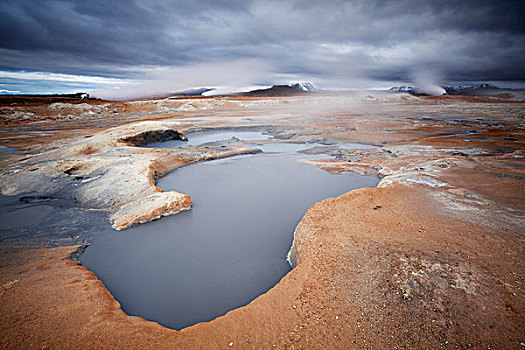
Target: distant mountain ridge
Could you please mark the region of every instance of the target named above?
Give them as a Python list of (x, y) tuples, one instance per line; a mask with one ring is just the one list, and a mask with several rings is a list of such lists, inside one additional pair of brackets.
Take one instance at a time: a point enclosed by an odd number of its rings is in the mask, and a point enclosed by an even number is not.
[(202, 87), (204, 88), (195, 88), (177, 92), (174, 92), (174, 94), (177, 94), (191, 96), (197, 96), (201, 95), (206, 92), (214, 90), (213, 88), (206, 88)]
[(273, 85), (272, 87), (264, 89), (259, 89), (237, 94), (242, 96), (263, 97), (270, 97), (289, 96), (305, 94), (308, 94), (310, 91), (305, 90), (301, 88), (293, 87), (289, 85)]
[(414, 94), (415, 92), (415, 91), (414, 87), (410, 86), (393, 86), (395, 87), (391, 87), (388, 91), (393, 92), (407, 93)]
[(463, 92), (469, 90), (490, 89), (499, 89), (499, 88), (493, 85), (485, 83), (481, 83), (483, 84), (479, 84), (467, 86), (458, 85), (448, 86), (443, 86), (443, 87), (447, 93), (459, 92)]
[[(247, 91), (229, 92), (223, 93), (226, 95), (242, 95), (246, 96), (253, 95), (266, 95), (271, 96), (288, 95), (299, 94), (304, 92), (308, 92), (319, 91), (314, 84), (309, 82), (293, 82), (287, 85), (274, 85), (269, 88), (260, 88), (252, 90)], [(171, 95), (200, 96), (204, 96), (208, 92), (215, 91), (219, 91), (215, 88), (207, 88), (204, 87), (200, 88), (194, 88), (176, 92), (172, 92)]]
[[(499, 88), (493, 85), (485, 83), (480, 84), (468, 85), (449, 85), (441, 86), (447, 94), (455, 94), (475, 92), (477, 90), (499, 90)], [(411, 86), (396, 86), (389, 89), (388, 91), (392, 92), (407, 93), (416, 95), (420, 95), (422, 94), (418, 88)]]

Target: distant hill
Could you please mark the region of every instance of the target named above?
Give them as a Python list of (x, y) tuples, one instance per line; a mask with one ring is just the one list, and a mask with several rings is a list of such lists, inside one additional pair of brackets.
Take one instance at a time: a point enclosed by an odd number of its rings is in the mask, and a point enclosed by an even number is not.
[(173, 95), (177, 95), (194, 96), (200, 96), (204, 94), (206, 92), (214, 90), (213, 88), (193, 88), (195, 89), (190, 89), (182, 91), (170, 93)]
[(308, 94), (310, 92), (298, 88), (287, 85), (275, 85), (270, 88), (264, 89), (260, 89), (242, 93), (236, 94), (234, 95), (240, 96), (263, 97), (271, 97), (288, 96)]
[(15, 94), (7, 95), (0, 95), (0, 105), (4, 106), (9, 105), (34, 104), (49, 104), (58, 102), (67, 103), (79, 103), (88, 100), (98, 100), (89, 97), (89, 94), (85, 93), (76, 93), (74, 94), (29, 94), (13, 95)]
[(306, 94), (311, 92), (318, 91), (316, 87), (312, 83), (306, 82), (297, 82), (286, 85), (274, 85), (270, 88), (263, 89), (259, 89), (247, 92), (241, 93), (235, 95), (245, 96), (270, 97), (299, 95)]

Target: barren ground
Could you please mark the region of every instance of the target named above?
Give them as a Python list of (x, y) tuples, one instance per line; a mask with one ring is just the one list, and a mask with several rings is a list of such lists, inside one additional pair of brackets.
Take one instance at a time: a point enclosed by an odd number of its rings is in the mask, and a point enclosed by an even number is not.
[(332, 140), (377, 145), (377, 149), (345, 150), (330, 145), (308, 151), (326, 155), (325, 160), (314, 163), (327, 171), (375, 174), (383, 178), (378, 188), (364, 188), (313, 205), (296, 228), (293, 251), (297, 266), (268, 292), (247, 305), (214, 320), (175, 331), (137, 317), (127, 316), (100, 281), (90, 272), (67, 258), (76, 246), (29, 249), (0, 241), (0, 347), (5, 348), (288, 348), (432, 348), (525, 349), (525, 241), (525, 124), (525, 102), (502, 99), (453, 96), (422, 98), (405, 95), (353, 96), (316, 95), (274, 98), (216, 98), (122, 102), (90, 101), (80, 104), (16, 104), (1, 107), (2, 126), (0, 144), (23, 152), (0, 154), (2, 194), (21, 195), (26, 190), (75, 197), (78, 207), (106, 211), (114, 227), (122, 228), (185, 209), (189, 200), (183, 193), (163, 192), (154, 185), (154, 177), (188, 163), (255, 151), (234, 140), (213, 149), (192, 148), (185, 151), (137, 148), (128, 138), (171, 129), (182, 133), (210, 128), (250, 127), (271, 131), (281, 142)]

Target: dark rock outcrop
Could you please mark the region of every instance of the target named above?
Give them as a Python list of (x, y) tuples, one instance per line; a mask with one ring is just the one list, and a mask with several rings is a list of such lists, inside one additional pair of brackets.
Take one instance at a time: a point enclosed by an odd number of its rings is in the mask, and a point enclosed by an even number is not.
[(134, 146), (140, 146), (152, 143), (161, 142), (172, 140), (178, 140), (187, 141), (187, 137), (181, 133), (175, 130), (169, 129), (167, 130), (155, 130), (147, 131), (140, 133), (136, 135), (121, 139), (121, 140)]

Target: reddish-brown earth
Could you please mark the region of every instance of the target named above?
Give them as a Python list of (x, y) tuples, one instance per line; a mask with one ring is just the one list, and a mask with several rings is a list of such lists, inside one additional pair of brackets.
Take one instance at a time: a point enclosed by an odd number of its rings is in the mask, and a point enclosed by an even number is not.
[[(383, 179), (378, 188), (361, 189), (315, 204), (304, 217), (296, 229), (293, 251), (298, 265), (272, 289), (249, 304), (212, 321), (175, 331), (124, 313), (111, 295), (92, 273), (67, 258), (74, 247), (27, 249), (5, 246), (0, 256), (0, 347), (5, 348), (254, 348), (345, 348), (394, 349), (434, 348), (525, 349), (525, 259), (525, 190), (524, 103), (502, 99), (479, 100), (457, 96), (438, 98), (401, 97), (292, 97), (268, 99), (243, 98), (192, 100), (197, 106), (195, 110), (161, 114), (168, 122), (182, 122), (179, 132), (207, 127), (269, 126), (279, 138), (301, 141), (329, 138), (340, 141), (359, 142), (381, 146), (374, 149), (341, 151), (330, 147), (315, 152), (326, 154), (326, 161), (317, 164), (331, 171), (353, 171), (379, 174)], [(59, 130), (61, 121), (23, 121), (29, 129), (17, 130), (15, 126), (5, 126), (1, 144), (7, 146), (24, 145), (27, 155), (4, 155), (1, 160), (6, 169), (36, 151), (60, 150), (97, 129), (108, 129), (103, 120), (112, 125), (128, 123), (139, 117), (117, 114), (72, 122), (77, 132), (71, 133), (64, 126), (54, 139), (34, 137), (23, 142), (16, 138), (25, 132), (51, 126)], [(142, 101), (144, 110), (155, 110), (161, 102)], [(172, 169), (158, 159), (156, 167), (160, 172)], [(141, 115), (141, 120), (160, 118), (159, 114)], [(126, 151), (129, 157), (149, 156)], [(3, 177), (12, 176), (5, 169)]]

